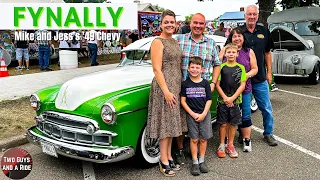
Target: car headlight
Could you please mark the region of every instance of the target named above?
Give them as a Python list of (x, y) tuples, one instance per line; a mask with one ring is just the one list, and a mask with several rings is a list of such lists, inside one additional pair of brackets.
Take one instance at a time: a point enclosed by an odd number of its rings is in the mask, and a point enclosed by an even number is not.
[(40, 108), (40, 104), (41, 106), (40, 102), (40, 98), (35, 94), (32, 94), (30, 97), (30, 102), (32, 109), (36, 110), (37, 112)]
[(300, 61), (301, 57), (299, 55), (295, 55), (293, 56), (292, 56), (291, 60), (294, 65), (296, 65), (300, 63)]
[(115, 109), (113, 105), (109, 103), (107, 103), (103, 105), (101, 109), (101, 114), (102, 120), (106, 123), (111, 125), (115, 123), (116, 119), (116, 113)]

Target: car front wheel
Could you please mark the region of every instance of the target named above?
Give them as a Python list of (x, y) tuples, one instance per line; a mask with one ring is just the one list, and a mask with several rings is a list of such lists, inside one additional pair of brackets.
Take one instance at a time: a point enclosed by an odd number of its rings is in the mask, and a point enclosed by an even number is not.
[(309, 79), (310, 83), (315, 85), (319, 83), (320, 81), (320, 64), (318, 61), (314, 67), (314, 68), (313, 72), (309, 75)]
[(147, 168), (155, 165), (159, 162), (160, 152), (159, 139), (155, 139), (149, 138), (146, 136), (146, 125), (140, 136), (139, 141), (137, 145), (137, 153), (136, 157), (138, 162), (137, 163), (140, 167), (145, 168)]

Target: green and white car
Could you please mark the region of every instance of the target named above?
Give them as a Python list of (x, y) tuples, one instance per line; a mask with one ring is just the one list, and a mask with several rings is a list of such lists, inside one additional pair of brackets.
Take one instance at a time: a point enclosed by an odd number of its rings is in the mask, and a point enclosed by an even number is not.
[[(156, 164), (159, 159), (159, 143), (158, 139), (147, 139), (145, 133), (150, 87), (151, 82), (154, 76), (149, 53), (150, 46), (152, 41), (155, 37), (151, 37), (136, 41), (122, 50), (126, 54), (117, 68), (110, 70), (102, 71), (75, 78), (62, 84), (47, 88), (38, 91), (30, 97), (30, 102), (32, 107), (36, 112), (35, 120), (36, 126), (29, 128), (27, 134), (29, 141), (41, 146), (43, 152), (49, 155), (57, 157), (60, 155), (82, 160), (100, 163), (110, 163), (120, 161), (135, 156), (139, 161), (142, 166)], [(216, 116), (216, 105), (217, 93), (213, 92), (213, 104), (210, 110), (214, 121)], [(225, 44), (226, 38), (218, 36), (209, 35), (209, 37), (215, 39), (220, 48)]]

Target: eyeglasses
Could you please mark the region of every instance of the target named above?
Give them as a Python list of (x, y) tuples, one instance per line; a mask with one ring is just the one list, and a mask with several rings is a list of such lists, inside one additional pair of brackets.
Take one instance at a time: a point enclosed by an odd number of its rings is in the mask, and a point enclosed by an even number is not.
[(258, 16), (258, 13), (246, 13), (247, 16), (254, 16), (254, 17)]

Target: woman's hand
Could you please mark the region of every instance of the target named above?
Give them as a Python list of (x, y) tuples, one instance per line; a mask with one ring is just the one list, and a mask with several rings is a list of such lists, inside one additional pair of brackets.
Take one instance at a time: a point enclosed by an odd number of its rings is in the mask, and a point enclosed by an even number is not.
[(170, 108), (174, 108), (174, 105), (177, 104), (177, 99), (175, 95), (169, 91), (170, 92), (168, 92), (164, 94), (165, 96), (166, 103), (168, 104)]

